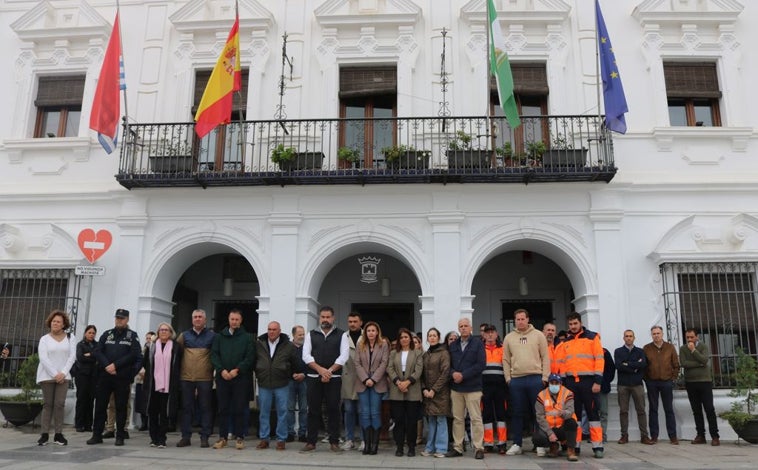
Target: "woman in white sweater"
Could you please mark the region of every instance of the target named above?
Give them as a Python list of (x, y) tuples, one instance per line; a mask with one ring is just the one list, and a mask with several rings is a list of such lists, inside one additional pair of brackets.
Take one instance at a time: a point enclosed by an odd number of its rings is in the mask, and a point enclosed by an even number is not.
[(37, 371), (37, 383), (41, 386), (43, 397), (42, 421), (41, 426), (42, 432), (37, 444), (43, 446), (48, 444), (51, 421), (54, 425), (54, 443), (61, 445), (67, 445), (67, 441), (62, 433), (65, 402), (69, 383), (71, 379), (70, 370), (76, 359), (76, 339), (74, 335), (66, 332), (70, 325), (70, 321), (66, 313), (60, 310), (53, 310), (47, 318), (44, 325), (51, 331), (40, 339), (38, 351), (40, 361)]

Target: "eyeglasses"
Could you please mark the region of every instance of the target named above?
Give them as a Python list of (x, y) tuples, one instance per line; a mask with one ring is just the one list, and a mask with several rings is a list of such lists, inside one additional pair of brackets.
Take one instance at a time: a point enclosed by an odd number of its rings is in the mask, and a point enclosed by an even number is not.
[(172, 330), (165, 328), (161, 328), (157, 330), (160, 332), (169, 332)]

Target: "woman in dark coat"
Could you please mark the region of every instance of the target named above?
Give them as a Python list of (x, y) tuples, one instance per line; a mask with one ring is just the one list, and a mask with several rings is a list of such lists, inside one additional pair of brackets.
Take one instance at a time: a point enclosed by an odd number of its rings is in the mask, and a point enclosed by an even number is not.
[(92, 432), (93, 412), (94, 406), (95, 388), (97, 380), (97, 373), (96, 360), (93, 353), (96, 345), (95, 339), (97, 331), (95, 325), (87, 325), (85, 329), (84, 338), (77, 344), (76, 353), (75, 373), (74, 377), (76, 388), (75, 425), (76, 432)]
[(427, 335), (427, 340), (430, 346), (423, 356), (423, 373), (421, 379), (424, 412), (428, 423), (428, 438), (425, 450), (421, 454), (425, 456), (432, 456), (441, 457), (448, 452), (448, 436), (447, 417), (450, 413), (451, 402), (450, 397), (449, 380), (450, 358), (446, 344), (441, 342), (440, 333), (436, 328), (429, 328)]
[(400, 457), (404, 455), (404, 443), (408, 444), (407, 456), (411, 457), (415, 456), (415, 450), (417, 434), (416, 424), (421, 403), (421, 392), (420, 381), (423, 365), (422, 358), (423, 352), (414, 348), (412, 334), (407, 328), (400, 328), (395, 349), (391, 351), (386, 373), (390, 379), (389, 396), (392, 416), (395, 426), (393, 431), (395, 443), (397, 447), (395, 455)]
[(149, 429), (151, 441), (150, 447), (165, 448), (169, 419), (174, 419), (177, 414), (181, 394), (180, 379), (181, 362), (183, 355), (182, 346), (174, 341), (175, 333), (170, 324), (160, 323), (157, 330), (157, 338), (145, 354), (143, 364), (145, 371), (143, 388), (147, 405)]

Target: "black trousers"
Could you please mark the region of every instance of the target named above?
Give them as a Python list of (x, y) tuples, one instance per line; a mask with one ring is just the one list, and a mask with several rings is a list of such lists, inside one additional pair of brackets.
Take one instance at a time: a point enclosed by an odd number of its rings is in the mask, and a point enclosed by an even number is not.
[[(563, 423), (560, 427), (552, 428), (559, 442), (565, 441), (568, 448), (576, 448), (576, 437), (578, 424), (572, 417), (563, 421)], [(548, 436), (538, 425), (534, 434), (532, 440), (535, 447), (549, 447), (550, 442)]]
[(147, 407), (147, 411), (149, 427), (149, 432), (152, 442), (158, 444), (166, 444), (166, 436), (169, 423), (168, 408), (169, 394), (155, 391), (152, 391)]
[(307, 442), (314, 445), (316, 444), (318, 438), (318, 434), (322, 421), (322, 401), (326, 399), (327, 422), (329, 439), (331, 444), (338, 444), (341, 420), (340, 415), (341, 385), (341, 377), (334, 377), (327, 383), (322, 382), (320, 378), (306, 377), (307, 385), (306, 389), (308, 406), (308, 427)]
[(689, 401), (691, 406), (695, 422), (697, 435), (705, 437), (705, 423), (703, 415), (703, 410), (708, 421), (710, 437), (715, 438), (719, 438), (719, 433), (713, 398), (712, 386), (712, 382), (686, 382), (685, 384)]
[(407, 400), (390, 400), (391, 414), (393, 420), (395, 424), (393, 431), (393, 437), (397, 446), (400, 447), (407, 443), (409, 447), (415, 447), (417, 438), (417, 422), (419, 418), (420, 402)]
[(111, 394), (114, 394), (116, 413), (116, 436), (122, 438), (125, 436), (125, 429), (127, 408), (130, 392), (131, 380), (127, 378), (122, 378), (102, 372), (97, 383), (95, 398), (95, 410), (93, 426), (93, 436), (98, 437), (102, 436), (105, 425), (107, 414), (107, 410)]
[(75, 422), (75, 427), (78, 429), (82, 428), (91, 432), (93, 423), (93, 413), (97, 380), (96, 376), (85, 376), (79, 375), (75, 377), (76, 391)]

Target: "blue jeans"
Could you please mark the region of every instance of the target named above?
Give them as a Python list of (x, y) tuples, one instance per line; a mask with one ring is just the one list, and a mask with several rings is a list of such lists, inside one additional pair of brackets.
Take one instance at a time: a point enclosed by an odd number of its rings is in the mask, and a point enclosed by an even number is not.
[[(524, 417), (527, 413), (531, 416), (534, 417), (534, 406), (539, 392), (543, 389), (542, 376), (537, 374), (513, 378), (509, 384), (510, 394), (510, 404), (512, 412), (512, 422), (509, 430), (514, 444), (522, 446), (523, 423)], [(536, 423), (534, 418), (530, 422)]]
[(358, 397), (360, 420), (360, 424), (361, 428), (370, 428), (379, 429), (381, 426), (381, 407), (383, 394), (377, 392), (372, 388), (365, 388), (367, 389), (363, 392), (358, 393)]
[(307, 433), (307, 400), (306, 381), (304, 380), (299, 382), (291, 380), (289, 384), (288, 415), (287, 424), (288, 422), (288, 434), (295, 436), (295, 411), (297, 410), (298, 433), (298, 437), (306, 437)]
[(427, 421), (428, 437), (425, 450), (430, 453), (446, 453), (448, 450), (448, 438), (447, 417), (443, 415), (439, 415), (437, 416), (427, 416)]
[(193, 416), (196, 410), (195, 403), (199, 405), (200, 420), (201, 426), (200, 434), (201, 438), (207, 439), (212, 431), (212, 389), (213, 385), (211, 381), (200, 381), (194, 382), (181, 380), (182, 400), (182, 417), (181, 428), (182, 438), (190, 438), (192, 434), (192, 426)]
[(263, 440), (268, 440), (270, 435), (270, 420), (272, 401), (274, 401), (277, 415), (276, 436), (278, 441), (286, 442), (287, 436), (287, 406), (289, 395), (289, 386), (287, 385), (277, 388), (266, 388), (260, 387), (258, 391), (258, 395), (260, 411), (259, 428), (259, 437)]
[(358, 411), (358, 400), (350, 400), (347, 399), (343, 400), (344, 408), (344, 416), (345, 428), (346, 440), (354, 440), (354, 433), (356, 422), (357, 415)]

